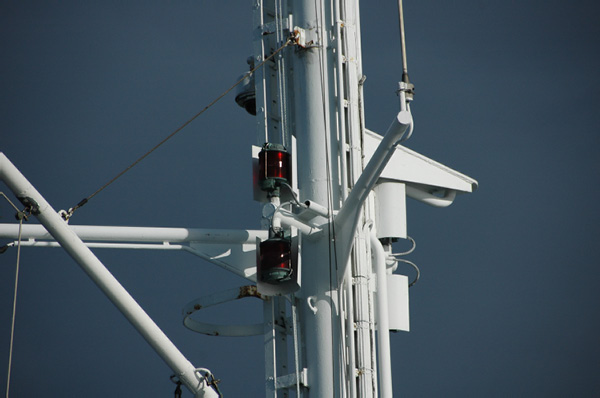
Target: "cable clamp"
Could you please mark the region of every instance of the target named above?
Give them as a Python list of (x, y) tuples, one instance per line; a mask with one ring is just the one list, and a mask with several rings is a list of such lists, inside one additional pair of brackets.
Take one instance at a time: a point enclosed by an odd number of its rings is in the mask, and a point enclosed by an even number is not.
[(14, 242), (11, 242), (1, 247), (0, 248), (0, 254), (1, 254), (5, 253), (8, 249), (9, 248), (14, 246)]
[(413, 98), (415, 93), (415, 89), (414, 84), (413, 84), (409, 82), (405, 82), (401, 81), (402, 82), (398, 82), (398, 87), (397, 94), (401, 93), (402, 92), (406, 93), (406, 97), (407, 101), (411, 101)]
[(182, 391), (181, 387), (182, 383), (180, 379), (175, 374), (170, 376), (170, 380), (175, 384), (176, 384), (176, 388), (174, 392), (174, 397), (177, 398), (181, 398), (182, 396)]
[(292, 42), (300, 47), (305, 49), (319, 47), (318, 39), (318, 35), (314, 29), (305, 29), (295, 26), (293, 30), (292, 38)]
[(218, 387), (218, 384), (222, 381), (220, 380), (215, 378), (213, 374), (207, 369), (202, 368), (198, 368), (194, 371), (201, 376), (208, 387), (212, 387), (219, 397), (223, 397), (223, 396)]
[(41, 212), (38, 204), (33, 198), (29, 197), (18, 197), (19, 201), (25, 206), (24, 210), (17, 212), (16, 217), (18, 221), (24, 219), (27, 221), (29, 215), (39, 215)]
[(78, 204), (73, 207), (69, 208), (69, 211), (61, 210), (57, 213), (68, 223), (69, 219), (73, 216), (74, 211), (86, 204), (91, 196), (90, 197), (82, 199)]
[(73, 214), (73, 208), (69, 208), (68, 212), (63, 209), (59, 210), (58, 213), (64, 221), (68, 223), (70, 218)]
[[(4, 197), (9, 204), (16, 210), (15, 218), (19, 221), (23, 220), (28, 221), (28, 215), (32, 215), (32, 210), (30, 207), (26, 207), (25, 209), (21, 211), (3, 192), (0, 192), (0, 196)], [(29, 214), (25, 213), (29, 211)]]

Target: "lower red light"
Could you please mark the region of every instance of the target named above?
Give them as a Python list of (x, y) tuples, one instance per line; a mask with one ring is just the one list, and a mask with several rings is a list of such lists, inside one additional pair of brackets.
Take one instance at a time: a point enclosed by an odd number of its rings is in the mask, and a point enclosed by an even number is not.
[(257, 269), (257, 273), (261, 282), (272, 283), (276, 283), (290, 279), (292, 273), (291, 250), (291, 244), (289, 240), (284, 238), (272, 238), (260, 243), (260, 257)]

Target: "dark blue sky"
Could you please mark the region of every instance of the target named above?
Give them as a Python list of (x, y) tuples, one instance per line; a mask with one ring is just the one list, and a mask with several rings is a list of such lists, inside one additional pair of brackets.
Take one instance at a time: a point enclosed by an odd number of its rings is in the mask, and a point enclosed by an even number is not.
[[(598, 7), (593, 1), (461, 2), (405, 2), (409, 72), (418, 92), (412, 107), (416, 128), (406, 146), (479, 180), (480, 186), (474, 194), (460, 197), (447, 209), (436, 209), (409, 200), (408, 229), (418, 248), (409, 258), (421, 267), (422, 279), (411, 290), (411, 332), (391, 335), (394, 387), (397, 396), (418, 397), (588, 397), (600, 395), (600, 288), (597, 199), (600, 179), (600, 96)], [(103, 184), (217, 96), (243, 73), (251, 50), (251, 2), (105, 2), (93, 4), (73, 2), (4, 2), (0, 7), (0, 147), (56, 209), (69, 208)], [(59, 249), (24, 249), (22, 253), (11, 397), (53, 396), (118, 397), (171, 395), (170, 371), (68, 256)], [(255, 144), (254, 120), (228, 97), (76, 213), (72, 224), (205, 227), (259, 229), (259, 206), (251, 200), (250, 145)], [(263, 395), (262, 338), (216, 338), (194, 334), (181, 326), (181, 306), (196, 297), (244, 284), (243, 280), (186, 253), (102, 251), (99, 257), (196, 366), (208, 367), (222, 380), (221, 389), (229, 397)], [(396, 85), (401, 76), (396, 1), (361, 8), (367, 127), (382, 133), (397, 110)], [(0, 388), (5, 389), (16, 250), (0, 256)], [(215, 319), (251, 321), (262, 316), (257, 303), (240, 303), (210, 314)], [(14, 222), (12, 208), (0, 202), (0, 222)]]

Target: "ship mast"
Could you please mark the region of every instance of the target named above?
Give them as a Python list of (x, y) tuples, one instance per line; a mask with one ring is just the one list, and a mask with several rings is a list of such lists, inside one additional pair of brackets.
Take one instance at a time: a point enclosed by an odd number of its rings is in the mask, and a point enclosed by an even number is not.
[[(302, 237), (298, 255), (302, 269), (300, 287), (293, 297), (293, 307), (298, 310), (298, 323), (292, 325), (294, 337), (300, 336), (301, 348), (292, 354), (301, 369), (287, 375), (280, 363), (288, 358), (284, 336), (267, 327), (267, 389), (272, 397), (282, 396), (281, 378), (297, 380), (289, 386), (302, 396), (319, 397), (358, 396), (377, 397), (379, 373), (381, 396), (392, 396), (388, 329), (375, 340), (376, 315), (374, 290), (370, 286), (375, 276), (371, 259), (372, 244), (381, 245), (370, 238), (374, 225), (374, 202), (368, 195), (393, 152), (393, 147), (405, 133), (411, 122), (410, 113), (403, 112), (403, 124), (396, 121), (391, 130), (391, 144), (375, 157), (368, 177), (355, 188), (364, 168), (364, 125), (362, 93), (363, 76), (360, 54), (360, 33), (358, 1), (318, 1), (308, 0), (285, 3), (275, 0), (258, 2), (254, 12), (255, 31), (253, 60), (259, 62), (293, 35), (295, 45), (284, 50), (275, 60), (255, 76), (258, 145), (267, 142), (294, 146), (295, 157), (293, 163), (297, 178), (294, 182), (301, 203), (309, 201), (327, 209), (325, 217), (317, 217), (311, 222), (320, 226), (321, 232), (316, 236)], [(279, 314), (284, 307), (280, 298), (274, 296), (266, 315)], [(279, 206), (279, 197), (267, 201), (265, 208)], [(378, 344), (383, 347), (378, 357), (374, 351)], [(387, 313), (379, 323), (387, 325)], [(267, 325), (277, 324), (275, 315)]]
[[(266, 397), (272, 398), (289, 397), (393, 397), (389, 331), (409, 331), (408, 299), (409, 277), (395, 273), (398, 261), (390, 249), (393, 241), (408, 238), (406, 222), (406, 197), (437, 207), (447, 207), (458, 194), (475, 191), (478, 182), (398, 144), (412, 135), (413, 121), (409, 106), (414, 92), (404, 65), (398, 92), (399, 108), (383, 136), (365, 129), (362, 88), (365, 81), (361, 61), (360, 22), (358, 0), (256, 0), (253, 4), (253, 53), (248, 59), (249, 69), (236, 95), (236, 102), (256, 118), (257, 146), (253, 148), (254, 199), (264, 203), (260, 218), (262, 230), (210, 230), (195, 228), (147, 228), (67, 225), (1, 153), (0, 178), (43, 225), (25, 225), (21, 231), (11, 224), (0, 224), (0, 238), (23, 238), (22, 246), (66, 246), (64, 235), (78, 247), (67, 251), (86, 254), (73, 256), (175, 372), (178, 378), (198, 397), (220, 395), (213, 376), (207, 369), (193, 367), (140, 308), (130, 311), (133, 300), (115, 279), (95, 277), (107, 271), (86, 247), (120, 249), (184, 250), (257, 284), (198, 298), (183, 307), (184, 326), (201, 333), (224, 336), (264, 335)], [(217, 325), (204, 323), (198, 313), (202, 308), (241, 298), (260, 298), (263, 303), (264, 322), (252, 325)], [(236, 376), (222, 375), (223, 384)]]

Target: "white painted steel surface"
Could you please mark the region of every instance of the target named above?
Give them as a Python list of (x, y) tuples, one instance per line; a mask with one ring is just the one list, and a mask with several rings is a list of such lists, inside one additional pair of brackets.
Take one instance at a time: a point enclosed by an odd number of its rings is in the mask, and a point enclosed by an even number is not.
[(409, 302), (409, 285), (408, 278), (406, 275), (392, 274), (387, 274), (387, 281), (388, 306), (389, 322), (389, 329), (393, 331), (410, 331)]
[[(266, 239), (267, 231), (212, 229), (188, 228), (129, 227), (125, 226), (100, 226), (70, 225), (71, 230), (81, 239), (85, 241), (130, 242), (165, 242), (176, 243), (191, 242), (221, 244), (238, 244), (254, 243), (257, 237)], [(24, 225), (22, 235), (23, 239), (54, 240), (51, 234), (41, 225)], [(15, 232), (18, 227), (13, 224), (0, 224), (0, 238), (8, 238), (16, 236)]]
[[(438, 162), (401, 145), (397, 145), (391, 158), (381, 174), (382, 178), (417, 184), (439, 188), (445, 188), (467, 193), (475, 191), (478, 185), (477, 181)], [(377, 147), (384, 137), (369, 130), (366, 130), (364, 145), (365, 157), (368, 161), (373, 155)]]
[(280, 208), (273, 216), (273, 228), (279, 228), (284, 227), (289, 228), (293, 227), (298, 229), (303, 235), (310, 236), (322, 232), (322, 229), (316, 226), (313, 226), (301, 220), (294, 214), (286, 210)]
[[(195, 228), (157, 228), (135, 227), (101, 226), (81, 226), (71, 225), (71, 229), (89, 248), (117, 249), (160, 250), (182, 250), (195, 255), (251, 281), (256, 281), (256, 240), (268, 238), (268, 231), (203, 229)], [(43, 247), (60, 247), (57, 243), (51, 241), (53, 238), (43, 225), (24, 225), (22, 237), (24, 246)], [(0, 238), (16, 239), (18, 232), (18, 226), (11, 224), (0, 224)]]
[[(335, 226), (337, 233), (337, 242), (338, 252), (340, 256), (340, 263), (345, 267), (349, 256), (352, 243), (357, 226), (361, 208), (393, 154), (396, 146), (402, 138), (412, 123), (412, 115), (406, 111), (400, 111), (394, 119), (384, 137), (376, 149), (352, 190), (345, 201), (335, 219)], [(345, 269), (341, 269), (341, 274), (345, 273)]]
[[(358, 0), (316, 2), (312, 0), (288, 1), (258, 0), (253, 3), (254, 45), (253, 63), (259, 63), (286, 40), (284, 33), (297, 25), (303, 33), (303, 46), (291, 45), (255, 73), (258, 143), (273, 142), (292, 147), (292, 188), (314, 210), (298, 215), (279, 210), (272, 220), (272, 225), (295, 229), (308, 236), (299, 245), (299, 263), (304, 264), (297, 296), (289, 298), (298, 306), (300, 331), (289, 323), (286, 298), (274, 296), (263, 305), (267, 394), (271, 398), (287, 396), (295, 386), (298, 397), (392, 397), (389, 330), (408, 326), (408, 290), (406, 277), (387, 274), (385, 253), (377, 237), (389, 234), (406, 236), (406, 221), (399, 221), (404, 210), (399, 207), (397, 214), (390, 214), (389, 201), (376, 206), (371, 192), (376, 183), (384, 178), (406, 183), (405, 194), (399, 193), (399, 202), (408, 196), (437, 207), (449, 206), (457, 193), (472, 192), (477, 188), (477, 181), (397, 144), (411, 133), (414, 126), (404, 92), (400, 93), (400, 111), (384, 137), (364, 129), (360, 27)], [(256, 243), (268, 238), (268, 231), (209, 230), (185, 228), (158, 228), (70, 226), (70, 239), (77, 240), (76, 234), (88, 241), (87, 246), (106, 248), (185, 250), (248, 279), (256, 280)], [(32, 246), (56, 246), (42, 226), (24, 227), (25, 243)], [(166, 361), (184, 369), (181, 374), (188, 387), (202, 381), (184, 357), (168, 353)], [(290, 331), (300, 338), (300, 348), (294, 347), (295, 375), (289, 371), (289, 345), (287, 341)], [(0, 225), (0, 237), (16, 237), (15, 225)], [(388, 303), (398, 303), (406, 309), (397, 320)], [(289, 190), (282, 189), (282, 202), (295, 200)], [(268, 201), (266, 193), (255, 189), (255, 199)], [(388, 218), (398, 221), (396, 228), (385, 224)], [(375, 344), (375, 319), (379, 338)], [(69, 228), (59, 217), (57, 223)], [(95, 271), (87, 271), (96, 281)], [(255, 157), (259, 147), (252, 150)]]
[(129, 321), (181, 380), (197, 397), (215, 398), (219, 395), (210, 387), (206, 386), (206, 381), (203, 377), (199, 377), (194, 366), (190, 363), (139, 305), (77, 236), (68, 225), (6, 157), (3, 153), (0, 153), (0, 177), (18, 198), (30, 198), (36, 202), (39, 209), (35, 214), (38, 219), (67, 252), (81, 267), (103, 292), (117, 307)]
[[(305, 299), (299, 301), (300, 323), (306, 354), (307, 381), (310, 386), (308, 397), (338, 397), (340, 381), (339, 368), (339, 346), (332, 345), (332, 336), (339, 335), (337, 331), (338, 326), (333, 313), (335, 294), (332, 290), (328, 243), (326, 238), (315, 240), (305, 239), (301, 253), (303, 268), (302, 288), (298, 295)], [(297, 57), (294, 61), (295, 110), (296, 122), (298, 186), (301, 200), (312, 200), (318, 203), (329, 203), (328, 187), (327, 160), (329, 155), (326, 151), (331, 145), (325, 123), (327, 115), (329, 93), (323, 92), (322, 81), (327, 78), (327, 69), (322, 65), (326, 63), (326, 57), (319, 46), (297, 51)], [(320, 24), (314, 1), (306, 0), (294, 2), (293, 7), (295, 24), (308, 31), (315, 31)], [(324, 40), (327, 36), (321, 32), (320, 40)], [(312, 297), (312, 305), (306, 300)]]
[(416, 188), (410, 185), (407, 185), (406, 190), (406, 195), (414, 199), (435, 207), (446, 207), (452, 204), (456, 196), (457, 192), (456, 190), (446, 189), (443, 196), (437, 196), (425, 191), (421, 189)]
[(192, 300), (185, 305), (182, 311), (184, 324), (187, 328), (196, 332), (208, 335), (236, 337), (258, 335), (263, 333), (263, 322), (252, 324), (238, 325), (240, 324), (217, 324), (201, 321), (191, 317), (194, 313), (206, 308), (235, 300), (246, 298), (254, 298), (262, 299), (260, 295), (256, 291), (256, 286), (245, 286), (215, 293)]
[(388, 311), (387, 275), (386, 268), (386, 254), (374, 230), (371, 233), (371, 246), (374, 271), (376, 275), (377, 287), (376, 297), (377, 327), (378, 336), (377, 337), (378, 370), (379, 378), (379, 396), (383, 398), (393, 398), (392, 385), (391, 362)]
[(407, 238), (406, 207), (406, 191), (404, 183), (385, 181), (377, 184), (374, 189), (375, 193), (376, 232), (378, 238)]

